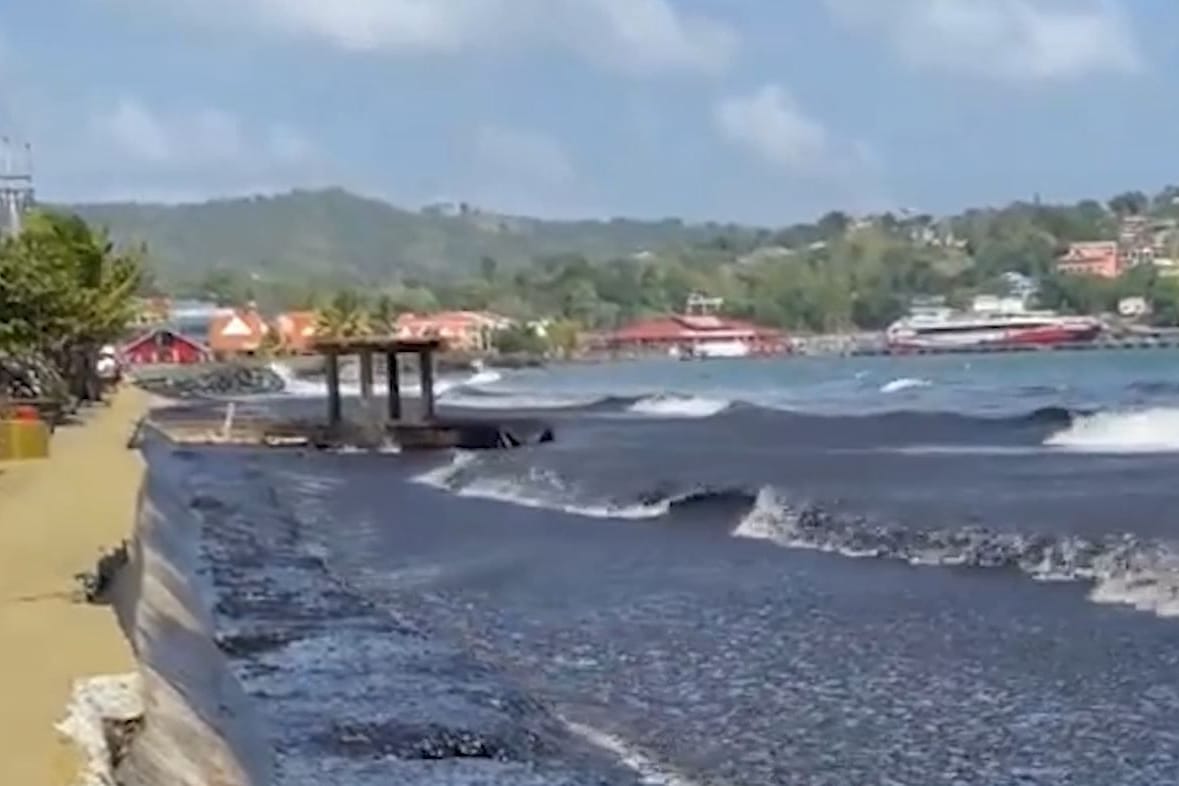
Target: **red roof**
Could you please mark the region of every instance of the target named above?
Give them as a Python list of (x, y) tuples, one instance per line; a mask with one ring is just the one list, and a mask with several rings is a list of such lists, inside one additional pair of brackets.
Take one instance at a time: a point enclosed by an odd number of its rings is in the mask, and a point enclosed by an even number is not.
[(157, 337), (161, 335), (168, 335), (173, 342), (185, 344), (195, 351), (208, 354), (210, 350), (207, 346), (169, 328), (158, 327), (149, 330), (124, 344), (118, 352), (122, 355), (129, 355), (149, 343), (154, 343)]
[(785, 337), (778, 331), (759, 326), (749, 322), (714, 316), (697, 316), (669, 315), (635, 322), (605, 336), (608, 341), (615, 342), (661, 341), (674, 342), (686, 342), (708, 340), (766, 340)]

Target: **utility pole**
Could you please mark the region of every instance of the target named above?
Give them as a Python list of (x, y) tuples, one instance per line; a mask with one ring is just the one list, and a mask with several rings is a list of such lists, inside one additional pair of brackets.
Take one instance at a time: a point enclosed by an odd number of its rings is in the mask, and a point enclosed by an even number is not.
[(21, 233), (23, 226), (23, 216), (33, 203), (34, 199), (32, 150), (30, 144), (26, 143), (18, 149), (14, 149), (14, 143), (8, 136), (0, 137), (0, 230), (5, 236), (16, 237)]

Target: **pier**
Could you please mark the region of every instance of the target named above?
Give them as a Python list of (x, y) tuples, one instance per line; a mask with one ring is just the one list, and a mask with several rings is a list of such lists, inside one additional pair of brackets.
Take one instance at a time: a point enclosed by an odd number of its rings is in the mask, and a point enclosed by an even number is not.
[(838, 353), (849, 357), (936, 355), (961, 355), (1064, 352), (1179, 350), (1179, 337), (1169, 336), (1165, 338), (1141, 337), (1083, 342), (1068, 342), (1044, 345), (1032, 344), (1003, 344), (954, 347), (891, 347), (886, 345), (853, 347)]
[[(323, 449), (346, 447), (411, 450), (457, 448), (468, 449), (502, 449), (553, 441), (554, 434), (550, 424), (531, 418), (443, 417), (438, 415), (435, 379), (435, 355), (443, 346), (437, 339), (411, 340), (366, 337), (347, 339), (318, 339), (309, 348), (324, 358), (326, 418), (313, 420), (284, 417), (265, 407), (204, 402), (158, 409), (143, 426), (175, 443), (199, 445), (252, 445), (279, 448), (313, 447)], [(359, 407), (346, 407), (342, 389), (341, 360), (356, 356), (359, 370)], [(401, 358), (407, 354), (416, 357), (420, 388), (420, 395), (407, 401), (401, 390)], [(378, 356), (385, 364), (384, 408), (378, 406), (376, 369)]]

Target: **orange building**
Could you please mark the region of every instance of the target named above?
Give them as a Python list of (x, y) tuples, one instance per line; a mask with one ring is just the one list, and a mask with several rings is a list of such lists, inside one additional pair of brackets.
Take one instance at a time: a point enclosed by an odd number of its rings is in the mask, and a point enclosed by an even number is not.
[(1114, 241), (1073, 242), (1065, 253), (1057, 261), (1057, 270), (1065, 274), (1092, 276), (1104, 278), (1117, 278), (1121, 272), (1121, 262), (1118, 243)]
[(226, 356), (256, 353), (260, 350), (269, 331), (266, 322), (254, 308), (236, 309), (231, 312), (214, 317), (209, 327), (208, 345), (217, 356)]
[(275, 328), (280, 347), (285, 351), (295, 353), (302, 353), (307, 352), (311, 341), (317, 334), (317, 314), (312, 311), (297, 311), (280, 314), (275, 321)]

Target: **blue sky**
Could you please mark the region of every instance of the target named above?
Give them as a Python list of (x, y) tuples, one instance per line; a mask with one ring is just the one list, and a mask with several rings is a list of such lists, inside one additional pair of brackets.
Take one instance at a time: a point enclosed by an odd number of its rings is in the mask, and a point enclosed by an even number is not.
[(49, 200), (139, 199), (176, 201), (335, 184), (411, 206), (438, 199), (466, 200), (493, 209), (550, 216), (664, 216), (784, 224), (837, 208), (855, 212), (906, 207), (937, 213), (1032, 196), (1068, 200), (1179, 182), (1179, 4), (1169, 0), (53, 0), (0, 0), (0, 129), (35, 145), (39, 193)]

